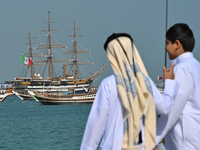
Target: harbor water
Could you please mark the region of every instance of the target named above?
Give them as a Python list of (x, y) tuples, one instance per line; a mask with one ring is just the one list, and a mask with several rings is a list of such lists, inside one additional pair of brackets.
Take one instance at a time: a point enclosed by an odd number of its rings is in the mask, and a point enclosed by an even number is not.
[(3, 150), (79, 150), (85, 127), (90, 110), (92, 105), (41, 105), (35, 101), (22, 101), (15, 95), (11, 97), (8, 97), (5, 101), (0, 103), (0, 149)]

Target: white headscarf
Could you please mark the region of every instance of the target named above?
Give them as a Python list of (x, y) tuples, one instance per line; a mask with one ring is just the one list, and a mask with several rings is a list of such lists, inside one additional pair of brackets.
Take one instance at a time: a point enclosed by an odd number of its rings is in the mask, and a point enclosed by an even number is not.
[[(139, 135), (141, 131), (141, 127), (140, 120), (144, 115), (144, 120), (145, 150), (151, 150), (155, 147), (156, 141), (156, 116), (154, 100), (152, 95), (152, 91), (150, 81), (149, 81), (147, 72), (140, 56), (133, 42), (130, 38), (128, 34), (115, 34), (109, 37), (104, 47), (107, 51), (107, 57), (111, 64), (116, 80), (118, 92), (120, 96), (122, 104), (125, 109), (124, 124), (124, 133), (122, 147), (125, 150), (139, 150), (142, 146), (138, 144), (139, 140)], [(113, 40), (112, 36), (114, 36)]]

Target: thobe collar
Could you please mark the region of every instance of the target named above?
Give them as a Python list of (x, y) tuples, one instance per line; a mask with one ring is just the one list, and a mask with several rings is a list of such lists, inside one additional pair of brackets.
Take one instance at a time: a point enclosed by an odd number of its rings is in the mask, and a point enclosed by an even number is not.
[(182, 54), (178, 56), (178, 57), (171, 61), (172, 65), (174, 62), (175, 65), (185, 60), (186, 59), (194, 57), (192, 52), (186, 52)]

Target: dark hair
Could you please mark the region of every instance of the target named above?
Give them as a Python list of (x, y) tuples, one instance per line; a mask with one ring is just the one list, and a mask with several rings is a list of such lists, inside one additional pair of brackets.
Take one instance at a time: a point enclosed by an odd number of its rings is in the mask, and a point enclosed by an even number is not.
[(133, 43), (133, 40), (131, 36), (129, 34), (125, 33), (114, 33), (108, 37), (104, 45), (105, 52), (106, 50), (108, 45), (111, 41), (120, 37), (126, 37), (130, 38), (130, 39)]
[(187, 24), (182, 23), (178, 23), (176, 24), (171, 27), (170, 27), (166, 33), (166, 37), (170, 42), (171, 40), (172, 44), (177, 40), (179, 40), (183, 47), (184, 51), (188, 51), (192, 52), (195, 44), (195, 38), (194, 38), (192, 30), (191, 30)]

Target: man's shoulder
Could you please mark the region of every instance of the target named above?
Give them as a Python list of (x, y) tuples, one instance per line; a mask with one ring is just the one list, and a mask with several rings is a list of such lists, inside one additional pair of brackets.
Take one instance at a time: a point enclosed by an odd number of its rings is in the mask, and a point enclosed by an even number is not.
[(113, 73), (112, 75), (108, 76), (102, 80), (105, 82), (109, 82), (107, 81), (111, 82), (115, 81), (115, 77)]
[(110, 98), (110, 101), (114, 101), (118, 99), (117, 88), (116, 82), (115, 75), (111, 74), (113, 75), (108, 76), (102, 80), (100, 87), (101, 90), (103, 90), (104, 94), (105, 95)]
[(194, 58), (187, 59), (183, 61), (182, 61), (175, 66), (176, 69), (179, 69), (177, 68), (184, 70), (190, 70), (192, 68), (196, 68), (194, 67), (199, 68), (200, 67), (200, 63), (199, 62), (196, 58), (192, 57)]
[(101, 85), (105, 87), (105, 86), (108, 87), (114, 87), (116, 84), (116, 82), (114, 74), (113, 74), (109, 76), (108, 76), (102, 80)]

